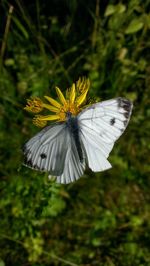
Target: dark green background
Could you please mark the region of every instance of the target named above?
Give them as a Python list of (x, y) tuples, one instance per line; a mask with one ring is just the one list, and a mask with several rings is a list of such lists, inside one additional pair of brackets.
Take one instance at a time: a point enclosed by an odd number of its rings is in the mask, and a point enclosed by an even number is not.
[[(0, 179), (1, 192), (0, 211), (0, 266), (8, 265), (23, 266), (71, 265), (122, 266), (150, 265), (150, 180), (149, 176), (150, 168), (149, 150), (150, 146), (149, 138), (150, 126), (149, 122), (150, 112), (150, 6), (150, 0), (143, 1), (137, 0), (124, 1), (88, 0), (25, 1), (17, 0), (10, 3), (3, 0), (1, 5), (0, 24), (0, 40), (4, 48), (1, 52), (0, 79)], [(127, 130), (116, 144), (109, 159), (113, 166), (111, 170), (96, 174), (88, 171), (85, 176), (73, 184), (65, 185), (59, 185), (47, 179), (47, 175), (25, 168), (22, 164), (23, 159), (21, 146), (40, 129), (32, 125), (32, 116), (23, 110), (27, 98), (31, 96), (40, 96), (49, 95), (56, 97), (54, 86), (59, 86), (63, 91), (81, 76), (88, 76), (92, 82), (89, 96), (93, 101), (110, 99), (120, 96), (132, 100), (134, 104), (133, 114)], [(8, 12), (11, 3), (14, 7), (8, 30), (5, 35), (6, 27), (9, 23)]]

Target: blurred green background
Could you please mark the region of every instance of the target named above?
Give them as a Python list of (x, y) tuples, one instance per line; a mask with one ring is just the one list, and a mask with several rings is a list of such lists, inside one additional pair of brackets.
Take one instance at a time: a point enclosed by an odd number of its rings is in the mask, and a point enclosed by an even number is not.
[[(21, 266), (74, 265), (117, 266), (150, 265), (150, 158), (149, 153), (150, 143), (149, 139), (150, 125), (150, 25), (150, 1), (130, 0), (125, 1), (89, 0), (60, 0), (44, 1), (40, 0), (28, 1), (23, 0), (10, 1), (2, 0), (0, 12), (0, 39), (1, 43), (0, 80), (0, 180), (1, 195), (0, 204), (0, 266), (10, 265)], [(59, 185), (47, 179), (47, 174), (40, 173), (27, 168), (22, 165), (23, 157), (21, 148), (25, 142), (40, 130), (32, 124), (32, 116), (23, 110), (27, 97), (49, 95), (56, 98), (55, 89), (56, 84), (64, 91), (83, 74), (91, 79), (91, 86), (89, 97), (98, 100), (106, 100), (120, 96), (128, 98), (134, 102), (133, 114), (127, 130), (116, 144), (109, 159), (113, 166), (111, 170), (95, 174), (90, 172), (73, 184), (65, 185)]]

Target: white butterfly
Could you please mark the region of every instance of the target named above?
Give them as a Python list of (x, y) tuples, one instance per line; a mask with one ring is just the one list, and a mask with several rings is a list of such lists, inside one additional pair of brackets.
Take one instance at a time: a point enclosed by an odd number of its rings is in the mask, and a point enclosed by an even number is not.
[(115, 99), (109, 100), (94, 104), (84, 109), (75, 117), (71, 116), (71, 113), (68, 112), (67, 117), (67, 121), (55, 123), (46, 127), (32, 138), (24, 145), (25, 165), (34, 169), (42, 171), (49, 172), (49, 177), (55, 176), (58, 183), (68, 183), (73, 182), (82, 176), (87, 165), (93, 172), (99, 172), (111, 168), (111, 165), (107, 159), (113, 147), (116, 140), (121, 136), (128, 124), (132, 110), (132, 104), (130, 101), (123, 98), (117, 98)]

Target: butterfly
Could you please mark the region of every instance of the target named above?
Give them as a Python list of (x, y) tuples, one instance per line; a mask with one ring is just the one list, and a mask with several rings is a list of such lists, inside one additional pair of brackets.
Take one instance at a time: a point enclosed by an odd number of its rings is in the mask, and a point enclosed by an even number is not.
[(66, 184), (78, 180), (84, 173), (86, 167), (88, 167), (94, 172), (98, 172), (106, 170), (112, 167), (108, 159), (108, 157), (113, 147), (115, 142), (122, 134), (126, 128), (130, 119), (132, 108), (132, 103), (128, 100), (120, 97), (118, 98), (104, 101), (96, 103), (82, 110), (77, 116), (73, 116), (71, 112), (67, 112), (66, 117), (67, 117), (66, 121), (53, 123), (53, 124), (46, 127), (28, 141), (24, 146), (23, 150), (25, 158), (24, 164), (31, 168), (49, 173), (49, 178), (56, 176), (56, 183), (62, 183)]

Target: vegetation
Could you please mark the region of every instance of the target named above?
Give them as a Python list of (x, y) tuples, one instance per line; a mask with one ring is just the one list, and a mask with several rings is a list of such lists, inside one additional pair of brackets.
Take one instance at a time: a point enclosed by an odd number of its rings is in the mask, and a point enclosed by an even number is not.
[[(149, 51), (150, 45), (150, 5), (149, 0), (142, 1), (138, 0), (116, 1), (83, 0), (41, 1), (37, 0), (29, 2), (19, 0), (15, 0), (12, 7), (8, 0), (2, 0), (0, 33), (1, 43), (0, 82), (0, 145), (1, 153), (0, 157), (1, 189), (0, 212), (0, 266), (11, 265), (18, 266), (22, 265), (43, 266), (54, 265), (119, 266), (144, 266), (150, 265), (150, 195), (149, 190), (150, 182), (149, 171), (150, 173), (149, 138), (150, 126), (149, 122), (150, 110), (150, 55)], [(113, 166), (111, 170), (95, 174), (89, 171), (77, 182), (67, 185), (59, 185), (47, 179), (47, 174), (37, 172), (23, 166), (22, 145), (39, 130), (32, 123), (32, 116), (23, 110), (27, 99), (31, 96), (38, 96), (51, 95), (56, 98), (55, 89), (56, 85), (65, 90), (83, 74), (91, 79), (91, 87), (89, 96), (93, 101), (110, 99), (119, 96), (126, 97), (134, 102), (133, 114), (127, 130), (116, 144), (109, 159)]]

